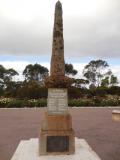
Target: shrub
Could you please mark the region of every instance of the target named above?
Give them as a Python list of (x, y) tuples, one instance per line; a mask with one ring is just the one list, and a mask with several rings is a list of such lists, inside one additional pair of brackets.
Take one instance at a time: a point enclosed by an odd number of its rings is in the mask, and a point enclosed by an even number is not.
[[(74, 106), (78, 107), (83, 106), (119, 106), (120, 104), (120, 97), (118, 96), (109, 95), (103, 98), (104, 97), (96, 97), (96, 96), (92, 98), (85, 98), (79, 99), (81, 98), (77, 99), (69, 99), (68, 101), (68, 105), (72, 107)], [(10, 108), (17, 107), (15, 108), (28, 107), (43, 107), (47, 106), (47, 99), (28, 99), (30, 100), (26, 99), (21, 99), (5, 98), (1, 98), (0, 101), (0, 107), (6, 107)]]
[(47, 98), (47, 88), (43, 87), (39, 87), (41, 86), (37, 83), (33, 81), (29, 82), (28, 82), (24, 84), (23, 85), (22, 87), (18, 89), (17, 93), (17, 97), (20, 98), (36, 99), (39, 98)]
[(25, 107), (25, 101), (23, 100), (14, 100), (10, 102), (7, 104), (8, 109), (9, 108), (14, 108), (12, 107), (17, 108)]
[(101, 104), (102, 98), (100, 97), (93, 97), (92, 101), (93, 101), (95, 106), (101, 106)]
[(118, 86), (113, 86), (108, 89), (108, 94), (115, 95), (120, 95), (120, 87)]
[(79, 90), (80, 89), (73, 88), (69, 88), (68, 91), (68, 97), (71, 98), (79, 98), (81, 94)]
[(80, 106), (94, 106), (94, 102), (90, 100), (86, 99), (85, 100), (77, 99), (73, 99), (68, 101), (68, 105), (72, 107), (73, 106), (79, 107)]
[(119, 106), (120, 104), (120, 98), (117, 96), (108, 96), (106, 99), (102, 99), (101, 102), (101, 106)]
[(28, 106), (31, 107), (43, 107), (47, 106), (47, 100), (45, 99), (41, 99), (35, 100), (37, 99), (30, 99), (32, 100), (28, 100)]
[(99, 96), (100, 97), (105, 97), (107, 93), (108, 88), (102, 87), (97, 87), (99, 88), (89, 89), (89, 93), (88, 91), (89, 95), (89, 97)]
[(8, 98), (1, 98), (0, 101), (0, 107), (5, 107), (14, 99)]
[(47, 106), (47, 100), (45, 99), (39, 99), (36, 104), (36, 107), (43, 107)]

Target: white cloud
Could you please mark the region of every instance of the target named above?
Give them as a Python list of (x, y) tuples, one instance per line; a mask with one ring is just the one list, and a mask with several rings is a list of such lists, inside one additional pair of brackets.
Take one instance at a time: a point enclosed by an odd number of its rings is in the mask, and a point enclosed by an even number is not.
[(84, 68), (87, 63), (73, 63), (74, 68), (78, 71), (78, 75), (77, 73), (76, 78), (82, 78), (83, 77), (82, 74)]
[[(120, 26), (120, 1), (118, 0), (70, 0), (61, 0), (63, 4), (64, 26), (65, 52), (67, 56), (86, 57), (90, 56), (100, 58), (120, 57), (120, 34), (119, 30)], [(21, 55), (19, 54), (28, 55), (47, 55), (50, 53), (52, 44), (52, 35), (54, 15), (54, 5), (56, 0), (9, 0), (0, 0), (0, 54), (8, 54)]]
[(25, 66), (29, 64), (29, 62), (27, 61), (0, 61), (0, 64), (4, 66), (4, 67), (8, 69), (9, 68), (13, 68), (17, 71), (19, 72), (23, 70), (25, 67)]

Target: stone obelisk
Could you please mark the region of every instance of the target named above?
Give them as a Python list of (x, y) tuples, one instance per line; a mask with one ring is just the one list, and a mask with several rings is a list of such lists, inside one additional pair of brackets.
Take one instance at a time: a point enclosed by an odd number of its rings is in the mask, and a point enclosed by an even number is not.
[(44, 118), (41, 124), (41, 128), (39, 142), (39, 151), (40, 155), (44, 155), (69, 154), (73, 154), (75, 151), (75, 137), (74, 132), (72, 128), (72, 119), (70, 113), (69, 115), (68, 106), (68, 100), (67, 85), (68, 79), (65, 75), (65, 70), (64, 53), (64, 49), (63, 30), (62, 9), (62, 5), (59, 0), (56, 4), (55, 9), (55, 17), (53, 35), (52, 55), (51, 60), (50, 76), (46, 82), (48, 89), (47, 110), (45, 114)]
[(55, 8), (54, 23), (53, 35), (52, 50), (51, 62), (50, 69), (50, 77), (47, 78), (45, 82), (46, 86), (49, 88), (66, 88), (70, 86), (73, 82), (72, 79), (69, 78), (65, 76), (65, 68), (64, 51), (64, 46), (63, 29), (63, 20), (62, 16), (63, 12), (62, 9), (62, 5), (60, 1), (59, 0), (56, 4)]
[(63, 31), (63, 27), (62, 10), (62, 5), (59, 0), (56, 4), (55, 9), (55, 16), (54, 23), (53, 38), (52, 53), (51, 62), (50, 75), (55, 77), (58, 78), (56, 77), (61, 77), (65, 76), (65, 70), (64, 53), (64, 46)]

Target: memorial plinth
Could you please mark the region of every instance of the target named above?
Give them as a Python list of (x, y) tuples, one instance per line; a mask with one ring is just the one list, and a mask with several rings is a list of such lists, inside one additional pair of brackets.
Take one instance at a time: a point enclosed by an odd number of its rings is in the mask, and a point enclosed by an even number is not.
[(49, 90), (48, 88), (48, 95), (47, 112), (45, 112), (44, 117), (44, 118), (41, 124), (41, 128), (39, 142), (39, 151), (40, 155), (48, 155), (69, 154), (73, 154), (75, 151), (75, 136), (74, 132), (72, 128), (72, 120), (71, 116), (68, 111), (68, 100), (67, 89), (50, 88)]

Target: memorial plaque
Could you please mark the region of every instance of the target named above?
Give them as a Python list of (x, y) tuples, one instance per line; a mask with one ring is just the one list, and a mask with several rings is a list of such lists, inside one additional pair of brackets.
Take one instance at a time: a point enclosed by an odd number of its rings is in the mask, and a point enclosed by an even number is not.
[(69, 137), (67, 136), (48, 136), (47, 139), (47, 152), (64, 152), (69, 151)]
[(67, 90), (65, 89), (48, 89), (48, 103), (47, 101), (48, 107), (48, 112), (54, 114), (58, 114), (62, 113), (62, 114), (67, 112), (68, 108), (68, 99)]

